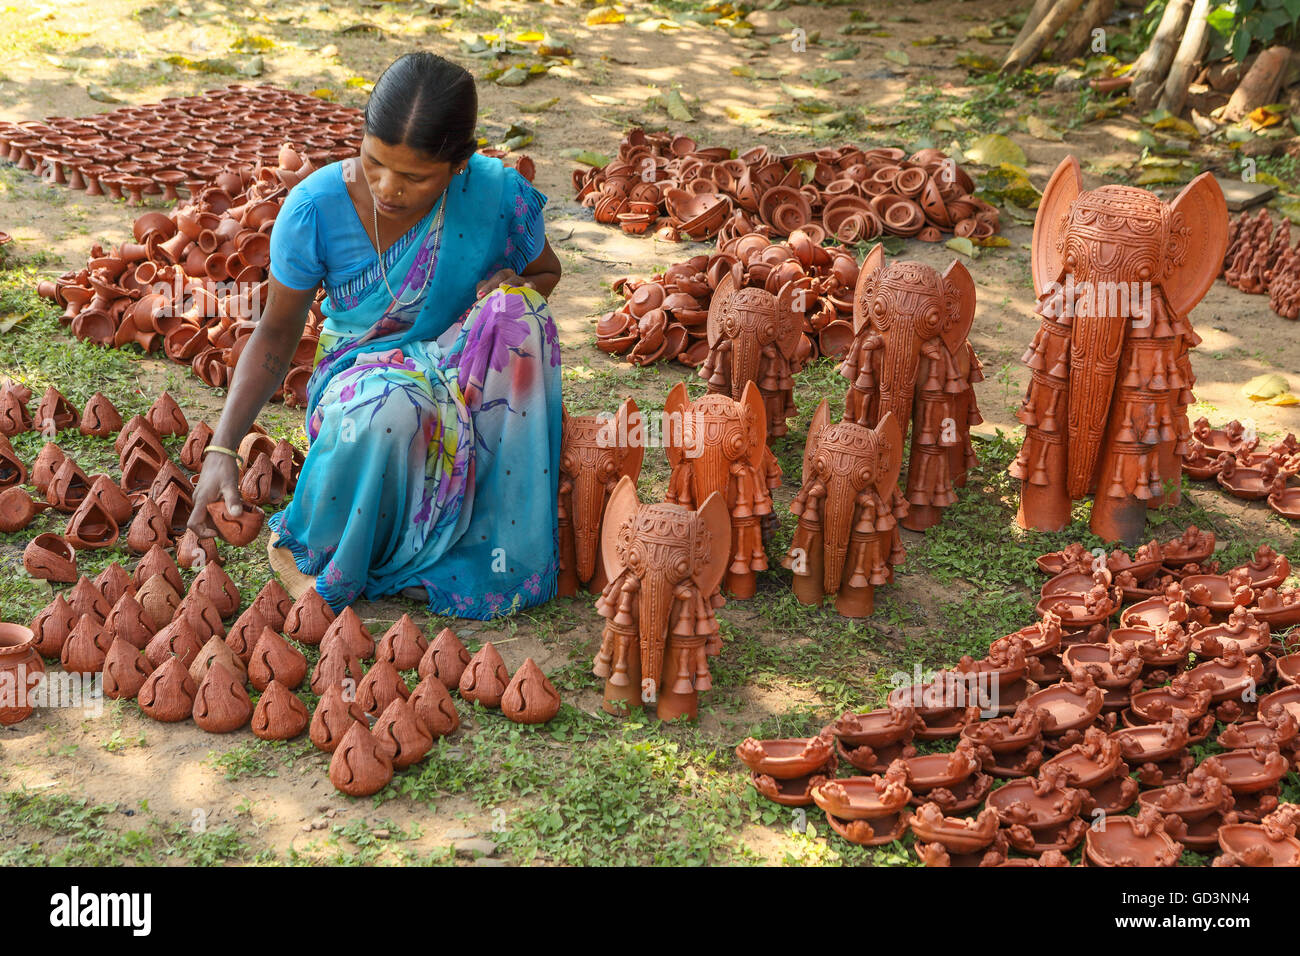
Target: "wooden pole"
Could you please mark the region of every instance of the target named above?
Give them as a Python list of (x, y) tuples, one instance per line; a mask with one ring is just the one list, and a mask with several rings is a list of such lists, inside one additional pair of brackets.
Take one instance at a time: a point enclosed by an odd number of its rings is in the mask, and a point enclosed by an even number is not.
[(1031, 64), (1054, 34), (1082, 6), (1083, 0), (1056, 0), (1056, 2), (1024, 41), (1013, 46), (1001, 68), (1001, 73), (1005, 74), (1019, 71)]
[(1237, 121), (1259, 106), (1267, 105), (1274, 102), (1286, 73), (1290, 55), (1289, 49), (1284, 46), (1275, 46), (1262, 51), (1244, 76), (1224, 108), (1223, 118), (1231, 122)]
[(1091, 44), (1093, 30), (1100, 26), (1113, 11), (1116, 0), (1088, 0), (1087, 5), (1081, 15), (1060, 45), (1056, 48), (1054, 57), (1059, 63), (1084, 54)]
[(1186, 101), (1189, 85), (1198, 70), (1209, 43), (1208, 22), (1209, 0), (1195, 0), (1184, 34), (1169, 72), (1160, 101), (1160, 106), (1176, 116), (1181, 114)]
[(1036, 0), (1030, 10), (1022, 27), (1012, 44), (1012, 48), (1022, 43), (1032, 32), (1041, 21), (1056, 0)]
[(1151, 109), (1159, 96), (1192, 5), (1192, 0), (1170, 0), (1148, 47), (1134, 67), (1131, 94), (1136, 108), (1142, 112)]

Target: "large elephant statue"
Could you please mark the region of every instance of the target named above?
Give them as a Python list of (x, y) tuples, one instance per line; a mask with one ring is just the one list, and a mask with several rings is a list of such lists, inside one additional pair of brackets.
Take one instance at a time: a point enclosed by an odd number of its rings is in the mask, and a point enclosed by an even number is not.
[(941, 521), (942, 509), (956, 500), (954, 488), (964, 486), (967, 470), (977, 462), (970, 442), (970, 426), (982, 422), (972, 386), (983, 378), (980, 363), (967, 338), (974, 318), (976, 299), (974, 283), (965, 267), (955, 260), (943, 274), (914, 260), (886, 263), (882, 245), (875, 246), (860, 269), (853, 305), (855, 338), (839, 371), (852, 383), (846, 397), (845, 419), (871, 428), (887, 414), (892, 414), (902, 437), (912, 436), (905, 495), (910, 507), (902, 526), (919, 532)]
[(847, 617), (870, 616), (874, 607), (874, 587), (893, 581), (893, 568), (906, 557), (897, 528), (898, 520), (907, 515), (908, 505), (897, 487), (902, 455), (902, 436), (892, 412), (886, 412), (874, 429), (846, 420), (831, 425), (825, 398), (813, 415), (804, 456), (801, 488), (790, 508), (800, 518), (783, 565), (794, 572), (794, 592), (799, 602), (818, 605), (826, 594), (836, 594), (836, 611)]
[(609, 582), (595, 604), (606, 622), (592, 672), (606, 679), (603, 709), (614, 714), (628, 713), (644, 704), (655, 703), (658, 718), (669, 721), (686, 714), (692, 721), (698, 714), (698, 692), (712, 688), (706, 657), (718, 655), (722, 646), (714, 610), (725, 603), (719, 588), (727, 567), (730, 530), (726, 506), (720, 494), (711, 494), (697, 510), (670, 503), (640, 504), (632, 480), (622, 477), (611, 495), (602, 532), (602, 553)]
[(1102, 539), (1136, 545), (1142, 540), (1147, 508), (1178, 501), (1182, 457), (1190, 432), (1187, 416), (1194, 380), (1188, 351), (1200, 341), (1187, 316), (1211, 286), (1222, 265), (1227, 243), (1228, 215), (1222, 191), (1210, 173), (1199, 175), (1168, 205), (1147, 190), (1112, 184), (1085, 192), (1077, 159), (1067, 156), (1051, 176), (1036, 215), (1032, 249), (1032, 273), (1042, 324), (1025, 356), (1032, 377), (1018, 417), (1026, 426), (1025, 441), (1009, 472), (1023, 482), (1017, 522), (1021, 527), (1055, 531), (1070, 524), (1072, 501), (1095, 494), (1090, 527)]
[(559, 554), (558, 595), (575, 596), (580, 587), (599, 593), (606, 583), (600, 551), (602, 517), (609, 495), (623, 476), (635, 483), (639, 477), (645, 445), (640, 414), (634, 401), (628, 397), (621, 405), (615, 415), (571, 416), (563, 409), (562, 442), (558, 496)]
[(770, 489), (780, 484), (782, 471), (768, 445), (764, 401), (756, 384), (746, 383), (739, 401), (721, 394), (706, 394), (691, 402), (683, 382), (671, 388), (664, 405), (667, 434), (666, 451), (672, 469), (665, 501), (689, 508), (696, 507), (714, 493), (719, 494), (729, 511), (731, 534), (731, 558), (726, 577), (727, 594), (742, 599), (752, 597), (756, 590), (756, 573), (769, 568), (762, 536), (762, 520), (774, 512)]
[(707, 381), (708, 392), (722, 394), (739, 401), (747, 384), (756, 384), (762, 396), (766, 412), (768, 438), (778, 438), (788, 433), (787, 419), (796, 413), (793, 397), (793, 374), (800, 366), (797, 358), (804, 322), (804, 312), (795, 310), (796, 299), (811, 294), (789, 281), (776, 295), (761, 287), (740, 287), (736, 276), (741, 270), (737, 268), (726, 273), (718, 283), (710, 303), (707, 324), (708, 355), (698, 374)]

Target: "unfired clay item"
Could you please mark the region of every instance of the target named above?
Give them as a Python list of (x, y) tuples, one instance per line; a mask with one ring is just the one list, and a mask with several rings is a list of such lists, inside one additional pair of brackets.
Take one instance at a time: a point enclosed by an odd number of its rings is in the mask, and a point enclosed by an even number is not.
[(265, 513), (259, 508), (244, 504), (242, 514), (238, 517), (232, 516), (223, 501), (216, 501), (207, 506), (208, 513), (218, 534), (229, 543), (238, 547), (244, 546), (256, 539), (261, 530), (265, 520)]
[(366, 727), (365, 715), (355, 698), (354, 690), (346, 691), (340, 682), (330, 684), (321, 695), (310, 724), (310, 739), (317, 748), (332, 754), (351, 725), (356, 724)]
[(375, 641), (354, 610), (349, 606), (341, 611), (327, 629), (321, 643), (323, 653), (334, 639), (341, 639), (348, 652), (362, 660), (374, 659), (375, 653)]
[(532, 658), (527, 658), (512, 678), (500, 701), (502, 712), (515, 723), (529, 724), (546, 723), (558, 713), (561, 700), (558, 692)]
[(374, 716), (382, 714), (394, 699), (408, 699), (410, 692), (403, 677), (393, 664), (384, 660), (377, 660), (366, 673), (357, 688), (357, 699), (363, 711)]
[(314, 645), (320, 644), (335, 616), (332, 610), (316, 589), (308, 587), (294, 603), (285, 617), (284, 632), (287, 636), (303, 644)]
[(465, 701), (481, 703), (485, 707), (494, 708), (499, 706), (504, 692), (510, 681), (510, 675), (500, 655), (490, 641), (485, 643), (471, 658), (462, 675), (458, 685), (460, 695)]
[(395, 769), (402, 769), (424, 759), (434, 740), (423, 722), (418, 717), (407, 700), (397, 697), (392, 700), (379, 716), (372, 730), (376, 738), (388, 745), (395, 751), (391, 761)]
[(232, 651), (222, 638), (214, 634), (200, 649), (190, 665), (189, 672), (196, 685), (201, 685), (212, 665), (217, 662), (222, 663), (233, 674), (247, 681), (247, 668), (243, 661)]
[(354, 696), (358, 693), (357, 689), (364, 676), (364, 669), (359, 658), (349, 652), (343, 642), (335, 642), (332, 647), (324, 648), (311, 674), (310, 685), (312, 692), (324, 697), (327, 688), (345, 686), (345, 682)]
[(310, 715), (304, 703), (288, 688), (273, 679), (262, 693), (251, 718), (251, 731), (262, 740), (288, 740), (296, 738), (306, 730), (310, 721)]
[(27, 545), (23, 554), (24, 567), (31, 576), (53, 582), (62, 583), (71, 583), (77, 579), (76, 559), (76, 551), (66, 540), (59, 535), (47, 532), (36, 536)]
[(213, 664), (196, 692), (192, 713), (195, 723), (202, 729), (210, 733), (229, 733), (246, 725), (252, 716), (253, 706), (242, 681), (233, 674), (221, 661)]
[(191, 591), (201, 591), (210, 599), (222, 618), (230, 618), (239, 607), (241, 599), (239, 590), (227, 573), (218, 564), (207, 564), (196, 576), (191, 586)]
[(162, 665), (152, 672), (139, 691), (137, 699), (142, 711), (153, 719), (163, 722), (179, 722), (191, 716), (197, 689), (189, 675), (185, 665), (179, 658), (169, 657)]
[(112, 643), (103, 663), (103, 688), (105, 696), (111, 699), (130, 699), (136, 696), (154, 669), (138, 648), (124, 638), (118, 637)]
[(43, 656), (49, 658), (59, 658), (62, 647), (78, 619), (62, 594), (56, 594), (50, 604), (40, 611), (30, 624), (34, 635), (34, 648)]
[(304, 655), (269, 627), (264, 627), (255, 647), (248, 665), (248, 679), (257, 690), (262, 691), (274, 680), (291, 689), (299, 687), (307, 676), (308, 663)]
[(60, 662), (64, 670), (70, 673), (91, 674), (101, 672), (110, 644), (105, 640), (103, 624), (90, 615), (83, 615), (74, 626), (60, 652)]
[(457, 687), (471, 656), (468, 650), (450, 628), (444, 628), (436, 637), (422, 657), (417, 671), (421, 678), (435, 677), (449, 690)]
[(391, 752), (361, 722), (351, 724), (331, 758), (329, 776), (334, 786), (342, 792), (355, 797), (370, 796), (386, 786), (393, 776), (393, 766)]
[(401, 618), (382, 636), (376, 649), (376, 659), (389, 661), (399, 670), (403, 671), (416, 668), (428, 647), (428, 642), (419, 628), (408, 614), (403, 614)]
[(436, 739), (453, 733), (459, 726), (459, 716), (454, 703), (447, 689), (435, 674), (430, 674), (419, 683), (409, 698), (409, 703), (432, 737)]
[(83, 410), (79, 424), (80, 433), (90, 436), (105, 438), (116, 435), (122, 427), (123, 421), (118, 411), (111, 401), (100, 392), (95, 392)]

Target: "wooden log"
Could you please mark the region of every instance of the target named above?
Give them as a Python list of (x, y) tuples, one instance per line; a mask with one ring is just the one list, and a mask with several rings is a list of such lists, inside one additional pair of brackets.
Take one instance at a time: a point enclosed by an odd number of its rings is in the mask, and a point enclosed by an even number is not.
[(1289, 63), (1290, 51), (1286, 46), (1273, 46), (1261, 52), (1250, 69), (1244, 76), (1224, 108), (1223, 118), (1231, 122), (1239, 120), (1256, 108), (1275, 102)]
[(1084, 54), (1088, 51), (1091, 44), (1093, 31), (1100, 26), (1112, 14), (1116, 0), (1089, 0), (1082, 13), (1062, 42), (1054, 51), (1054, 57), (1059, 63)]
[(1083, 0), (1056, 0), (1055, 3), (1025, 40), (1013, 46), (999, 71), (1004, 74), (1015, 72), (1023, 69), (1034, 61), (1048, 41), (1056, 32), (1082, 6)]
[(1208, 22), (1209, 0), (1195, 0), (1183, 37), (1169, 71), (1159, 105), (1176, 116), (1181, 114), (1188, 94), (1188, 87), (1199, 66), (1208, 46), (1209, 40)]
[(1191, 10), (1192, 0), (1169, 0), (1157, 29), (1150, 42), (1132, 71), (1133, 83), (1130, 92), (1136, 108), (1144, 112), (1152, 108), (1160, 94), (1182, 32)]
[(1056, 0), (1035, 0), (1020, 31), (1017, 35), (1012, 45), (1013, 48), (1023, 42), (1028, 37), (1041, 21)]

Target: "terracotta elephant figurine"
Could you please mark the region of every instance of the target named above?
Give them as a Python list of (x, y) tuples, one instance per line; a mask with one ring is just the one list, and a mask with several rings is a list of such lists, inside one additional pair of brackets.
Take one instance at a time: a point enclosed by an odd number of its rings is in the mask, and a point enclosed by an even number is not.
[(575, 596), (581, 586), (599, 594), (606, 582), (600, 551), (602, 518), (609, 495), (624, 475), (635, 483), (639, 477), (644, 451), (640, 415), (634, 400), (627, 398), (614, 415), (571, 416), (563, 409), (562, 442), (558, 496), (559, 556), (558, 595)]
[(874, 429), (849, 421), (830, 424), (827, 401), (823, 400), (814, 414), (804, 455), (802, 486), (790, 509), (800, 518), (783, 565), (794, 572), (794, 592), (800, 603), (819, 604), (825, 594), (836, 594), (836, 610), (845, 617), (868, 617), (874, 608), (874, 587), (893, 581), (893, 569), (905, 556), (896, 524), (907, 514), (908, 506), (897, 485), (901, 464), (902, 438), (894, 415), (888, 411)]
[(982, 422), (972, 385), (983, 379), (980, 363), (968, 339), (976, 304), (975, 286), (966, 268), (955, 260), (943, 274), (919, 261), (885, 262), (883, 247), (877, 245), (868, 255), (860, 271), (853, 306), (855, 337), (840, 371), (852, 383), (846, 397), (845, 419), (870, 427), (892, 413), (903, 438), (912, 433), (905, 497), (911, 507), (902, 522), (907, 529), (921, 531), (941, 521), (942, 509), (956, 501), (954, 489), (965, 485), (967, 470), (977, 463), (970, 440), (970, 426)]
[(756, 384), (746, 383), (739, 401), (720, 394), (707, 394), (690, 402), (684, 383), (678, 383), (668, 394), (664, 408), (669, 437), (665, 447), (672, 470), (665, 501), (692, 509), (717, 492), (725, 503), (731, 518), (731, 558), (726, 577), (727, 594), (744, 600), (756, 592), (756, 573), (768, 568), (761, 527), (764, 517), (774, 514), (770, 489), (781, 484), (781, 470), (768, 446), (764, 401)]
[(728, 563), (730, 527), (725, 503), (720, 494), (711, 494), (697, 510), (670, 503), (641, 504), (631, 479), (623, 477), (611, 495), (602, 532), (602, 553), (609, 582), (595, 604), (606, 622), (592, 672), (606, 679), (603, 709), (614, 714), (627, 713), (644, 704), (655, 703), (658, 718), (669, 721), (686, 714), (692, 721), (698, 714), (698, 692), (712, 688), (706, 657), (718, 655), (722, 646), (714, 610), (725, 603), (719, 588)]
[(740, 400), (747, 382), (756, 384), (762, 396), (767, 418), (768, 438), (780, 437), (788, 432), (787, 419), (796, 413), (793, 397), (793, 373), (800, 369), (798, 355), (805, 314), (794, 309), (796, 297), (808, 293), (797, 289), (794, 282), (787, 283), (777, 295), (758, 287), (741, 287), (736, 277), (738, 269), (727, 273), (719, 282), (711, 299), (707, 323), (708, 355), (698, 374), (708, 382), (708, 391)]
[(1102, 539), (1136, 545), (1142, 540), (1147, 508), (1178, 501), (1182, 458), (1190, 432), (1187, 416), (1194, 380), (1188, 351), (1200, 341), (1187, 316), (1211, 286), (1223, 262), (1229, 221), (1222, 191), (1210, 173), (1199, 175), (1168, 205), (1146, 190), (1112, 184), (1084, 191), (1077, 159), (1066, 157), (1050, 179), (1035, 218), (1031, 267), (1042, 324), (1024, 358), (1033, 373), (1018, 419), (1026, 425), (1026, 438), (1009, 472), (1023, 482), (1017, 522), (1021, 527), (1052, 531), (1068, 526), (1072, 501), (1095, 494), (1090, 527)]

